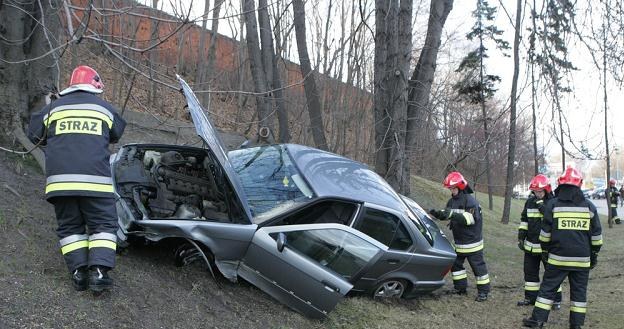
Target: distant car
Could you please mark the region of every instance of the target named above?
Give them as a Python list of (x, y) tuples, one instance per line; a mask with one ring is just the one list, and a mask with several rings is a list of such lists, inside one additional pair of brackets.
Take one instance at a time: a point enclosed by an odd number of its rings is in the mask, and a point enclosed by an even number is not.
[(606, 192), (604, 187), (599, 187), (592, 190), (589, 195), (590, 195), (591, 199), (605, 199), (606, 197)]
[(588, 199), (590, 198), (590, 194), (591, 190), (589, 189), (581, 189), (582, 192), (585, 198)]
[(229, 280), (244, 279), (293, 309), (307, 316), (317, 318), (326, 316), (343, 296), (351, 290), (365, 292), (377, 297), (410, 297), (442, 287), (456, 255), (451, 244), (443, 233), (416, 202), (395, 192), (388, 183), (363, 164), (337, 155), (301, 145), (283, 144), (240, 149), (226, 153), (217, 133), (189, 86), (179, 78), (197, 133), (203, 139), (206, 148), (148, 144), (124, 145), (111, 161), (120, 227), (119, 235), (121, 242), (132, 236), (154, 241), (171, 238), (187, 241), (176, 253), (176, 263), (183, 264), (202, 258)]

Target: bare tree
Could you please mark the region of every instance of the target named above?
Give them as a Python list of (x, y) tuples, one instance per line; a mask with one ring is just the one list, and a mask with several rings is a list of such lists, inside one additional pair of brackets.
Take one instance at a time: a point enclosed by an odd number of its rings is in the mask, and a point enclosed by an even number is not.
[(320, 97), (313, 72), (311, 68), (310, 60), (307, 49), (306, 37), (305, 14), (305, 8), (302, 0), (292, 0), (294, 16), (294, 22), (301, 73), (304, 80), (304, 87), (310, 122), (310, 128), (316, 147), (323, 150), (328, 150), (328, 146), (326, 141)]
[(213, 76), (214, 72), (214, 68), (216, 57), (216, 51), (218, 42), (217, 38), (220, 19), (219, 17), (221, 8), (224, 0), (215, 0), (213, 11), (211, 28), (210, 35), (210, 43), (208, 51), (206, 68), (205, 69), (205, 76), (204, 80), (206, 80)]
[[(202, 17), (202, 28), (200, 32), (197, 60), (197, 68), (195, 78), (195, 84), (201, 89), (205, 88), (204, 84), (206, 76), (205, 74), (206, 70), (207, 61), (205, 60), (206, 56), (205, 47), (206, 39), (208, 34), (207, 25), (208, 16), (210, 12), (210, 0), (204, 0), (204, 9)], [(206, 102), (206, 94), (202, 94), (200, 96), (200, 100), (205, 106)], [(211, 42), (215, 40), (211, 40)]]
[(501, 222), (507, 224), (509, 221), (510, 208), (514, 178), (514, 169), (516, 146), (516, 132), (517, 94), (519, 70), (519, 56), (520, 38), (521, 22), (522, 0), (517, 0), (515, 27), (513, 50), (513, 58), (514, 64), (512, 82), (511, 94), (509, 136), (509, 143), (507, 161), (507, 168), (503, 212)]
[(262, 58), (258, 36), (258, 27), (256, 19), (256, 12), (254, 0), (245, 0), (243, 5), (246, 29), (246, 38), (250, 67), (254, 83), (256, 93), (261, 94), (256, 96), (258, 119), (258, 140), (271, 142), (274, 141), (273, 114), (271, 111), (271, 103), (267, 93), (268, 89), (267, 84), (267, 77), (263, 67)]
[[(409, 87), (407, 133), (407, 145), (410, 147), (409, 152), (413, 157), (414, 150), (425, 150), (424, 138), (420, 138), (424, 129), (433, 80), (436, 69), (438, 52), (440, 47), (443, 28), (449, 14), (453, 7), (453, 0), (431, 0), (427, 31), (424, 45), (422, 49), (417, 63), (409, 81)], [(407, 173), (412, 172), (408, 166)], [(422, 169), (422, 163), (418, 169)]]
[(389, 1), (383, 0), (377, 0), (375, 4), (375, 30), (375, 62), (374, 69), (375, 75), (374, 96), (375, 134), (376, 160), (374, 169), (387, 180), (394, 188), (402, 193), (409, 192), (409, 175), (406, 175), (406, 167), (407, 163), (405, 149), (407, 121), (407, 98), (408, 94), (407, 85), (411, 48), (412, 1), (396, 0)]
[[(44, 100), (46, 94), (58, 91), (58, 61), (62, 39), (56, 37), (64, 35), (57, 10), (61, 7), (60, 1), (48, 1), (14, 2), (10, 5), (0, 0), (0, 130), (4, 132), (13, 132), (17, 135), (25, 137), (21, 124), (28, 119), (31, 113), (38, 110), (45, 104)], [(19, 138), (20, 142), (30, 147), (25, 138)]]

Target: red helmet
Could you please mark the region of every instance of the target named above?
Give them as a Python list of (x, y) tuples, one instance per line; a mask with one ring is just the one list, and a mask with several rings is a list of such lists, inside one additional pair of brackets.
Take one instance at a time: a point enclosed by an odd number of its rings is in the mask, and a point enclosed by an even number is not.
[(102, 93), (104, 86), (98, 73), (92, 68), (88, 66), (79, 66), (73, 70), (70, 80), (69, 87), (58, 93), (62, 96), (70, 93), (76, 91), (84, 91), (92, 93)]
[(582, 187), (583, 178), (581, 172), (576, 169), (572, 167), (567, 167), (564, 172), (558, 179), (558, 184), (560, 185), (565, 184), (574, 185), (578, 187)]
[(548, 177), (542, 174), (539, 174), (532, 178), (530, 182), (529, 188), (531, 191), (544, 190), (548, 193), (551, 193), (552, 190)]
[(616, 184), (616, 180), (612, 178), (609, 180), (609, 186), (615, 186)]
[(450, 172), (444, 180), (443, 185), (447, 188), (456, 187), (460, 190), (464, 190), (466, 187), (468, 183), (467, 182), (464, 178), (461, 173), (457, 172)]

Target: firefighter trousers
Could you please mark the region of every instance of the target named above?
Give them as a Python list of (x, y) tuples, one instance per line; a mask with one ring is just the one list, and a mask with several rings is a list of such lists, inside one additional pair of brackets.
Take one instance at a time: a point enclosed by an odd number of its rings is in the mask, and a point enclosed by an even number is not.
[(569, 322), (570, 326), (583, 326), (587, 308), (587, 299), (586, 295), (589, 275), (589, 270), (567, 270), (546, 263), (544, 275), (531, 317), (536, 320), (546, 322), (553, 304), (556, 292), (558, 288), (566, 277), (568, 277), (570, 288), (570, 299), (571, 301)]
[(478, 292), (487, 294), (490, 290), (490, 281), (488, 272), (482, 250), (473, 253), (465, 254), (458, 253), (455, 261), (451, 269), (454, 288), (459, 291), (466, 290), (467, 286), (467, 273), (464, 267), (464, 261), (467, 259), (470, 266), (476, 278)]
[(617, 202), (611, 204), (611, 214), (612, 218), (615, 222), (616, 224), (620, 224), (621, 220), (618, 216), (617, 211)]
[[(524, 277), (525, 283), (524, 287), (525, 295), (525, 299), (530, 301), (533, 305), (537, 297), (540, 286), (540, 276), (539, 278), (540, 264), (543, 263), (546, 267), (546, 263), (542, 262), (541, 254), (535, 254), (524, 252)], [(555, 295), (554, 301), (557, 303), (561, 302), (562, 297), (561, 290), (562, 292), (561, 286), (559, 286)]]
[(76, 196), (60, 196), (49, 199), (54, 206), (58, 224), (57, 233), (62, 254), (70, 272), (80, 267), (97, 265), (111, 268), (115, 267), (116, 235), (118, 224), (114, 198), (107, 198)]

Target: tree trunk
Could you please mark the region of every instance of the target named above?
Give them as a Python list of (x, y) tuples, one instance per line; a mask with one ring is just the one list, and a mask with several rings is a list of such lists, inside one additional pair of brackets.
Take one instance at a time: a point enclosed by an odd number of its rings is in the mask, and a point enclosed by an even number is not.
[[(154, 75), (155, 75), (155, 71), (154, 67), (158, 61), (158, 55), (157, 53), (158, 49), (154, 48), (149, 51), (149, 59), (150, 77), (152, 81), (150, 90), (149, 95), (149, 103), (154, 109), (156, 106), (156, 101), (157, 86)], [(159, 38), (159, 21), (155, 20), (150, 20), (151, 32), (150, 43), (157, 43)], [(152, 0), (152, 7), (154, 11), (158, 10), (158, 0)]]
[[(485, 157), (485, 166), (487, 183), (488, 201), (488, 209), (493, 211), (492, 178), (491, 174), (490, 151), (490, 133), (488, 127), (488, 118), (486, 108), (485, 100), (485, 96), (482, 87), (481, 89), (480, 102), (482, 113), (483, 124), (484, 130), (484, 137), (485, 141), (484, 145)], [(479, 47), (480, 55), (480, 67), (479, 65), (480, 73), (480, 84), (483, 85), (484, 83), (484, 74), (483, 53), (484, 49), (483, 38), (483, 33), (480, 33), (479, 35), (480, 49)], [(479, 14), (479, 27), (481, 30), (481, 22), (482, 18), (481, 14)], [(479, 10), (482, 7), (478, 5)]]
[[(278, 64), (280, 56), (279, 52), (275, 50), (270, 23), (267, 7), (267, 0), (259, 0), (259, 17), (263, 17), (266, 16), (266, 27), (261, 26), (261, 29), (266, 28), (269, 34), (265, 35), (267, 47), (267, 56), (269, 56), (270, 62), (266, 64), (271, 66), (271, 76), (269, 76), (267, 70), (267, 77), (272, 79), (271, 81), (278, 120), (279, 134), (279, 143), (286, 143), (290, 142), (290, 132), (288, 118), (288, 112), (286, 108)], [(280, 25), (278, 20), (275, 27), (276, 30), (274, 34), (278, 37)]]
[[(603, 98), (604, 102), (605, 136), (606, 162), (606, 182), (608, 187), (610, 176), (610, 154), (608, 132), (609, 121), (608, 120), (608, 108), (607, 85), (607, 39), (606, 24), (607, 26), (609, 21), (605, 22), (603, 17), (603, 65), (602, 69), (603, 77)], [(610, 205), (611, 201), (611, 189), (607, 188), (606, 200), (608, 209), (608, 227), (613, 229), (613, 209)], [(608, 7), (608, 3), (605, 3), (605, 7)]]
[[(260, 27), (260, 41), (262, 44), (262, 64), (267, 81), (268, 89), (273, 91), (274, 97), (268, 100), (271, 108), (276, 108), (277, 117), (279, 124), (279, 141), (286, 144), (290, 139), (290, 135), (288, 127), (288, 115), (284, 101), (282, 91), (282, 85), (277, 68), (277, 59), (275, 53), (275, 48), (273, 42), (273, 36), (269, 14), (267, 0), (258, 0), (258, 23)], [(273, 96), (270, 94), (267, 96)]]
[(374, 104), (375, 120), (375, 138), (377, 151), (376, 162), (376, 171), (381, 175), (400, 193), (409, 193), (409, 175), (406, 171), (407, 167), (405, 144), (407, 121), (408, 74), (411, 50), (411, 33), (412, 1), (406, 0), (376, 0), (375, 68), (375, 99)]
[[(11, 131), (24, 148), (29, 149), (33, 146), (24, 138), (23, 129), (23, 123), (28, 121), (31, 113), (39, 111), (45, 103), (45, 95), (58, 90), (58, 52), (54, 52), (37, 60), (26, 63), (10, 63), (0, 62), (0, 132), (0, 141), (4, 140)], [(58, 14), (58, 9), (62, 3), (58, 1), (47, 1), (41, 2), (41, 9), (38, 2), (19, 2), (12, 6), (4, 6), (0, 0), (0, 37), (4, 40), (26, 40), (18, 46), (10, 43), (0, 42), (0, 53), (4, 60), (15, 62), (40, 56), (57, 46), (55, 39), (45, 34), (44, 30), (58, 32), (61, 26)], [(43, 164), (43, 153), (39, 150), (34, 150), (33, 154), (39, 163)], [(43, 29), (41, 24), (46, 24)]]
[(536, 29), (536, 15), (537, 17), (536, 8), (536, 2), (537, 1), (533, 0), (532, 17), (532, 24), (533, 28), (530, 39), (530, 53), (531, 77), (532, 107), (532, 130), (533, 144), (534, 166), (534, 175), (539, 174), (539, 167), (537, 147), (537, 140), (536, 127), (537, 123), (536, 110), (536, 82), (534, 72), (535, 49)]
[(262, 59), (258, 37), (258, 27), (255, 12), (256, 12), (254, 0), (244, 0), (244, 13), (246, 29), (247, 46), (251, 71), (256, 93), (259, 93), (256, 97), (258, 117), (258, 130), (257, 141), (264, 143), (272, 143), (274, 139), (273, 117), (271, 113), (270, 101), (267, 94), (267, 78), (263, 68)]
[[(407, 115), (407, 138), (406, 138), (408, 154), (412, 155), (420, 150), (425, 150), (424, 138), (418, 138), (423, 130), (425, 120), (428, 109), (432, 83), (436, 69), (437, 55), (440, 47), (442, 31), (448, 16), (453, 7), (453, 0), (431, 0), (429, 19), (425, 42), (416, 65), (409, 82), (408, 112)], [(408, 166), (407, 173), (412, 172)], [(418, 169), (422, 169), (422, 163)], [(409, 160), (406, 165), (410, 166)]]
[(514, 43), (513, 47), (514, 51), (513, 57), (514, 63), (511, 94), (510, 113), (510, 119), (509, 142), (507, 162), (507, 170), (505, 190), (505, 195), (503, 211), (501, 222), (505, 224), (509, 223), (510, 207), (514, 182), (514, 167), (516, 147), (516, 121), (517, 91), (519, 68), (519, 52), (520, 42), (521, 20), (522, 0), (517, 0), (517, 5), (515, 25)]
[(212, 20), (210, 39), (210, 45), (208, 51), (206, 69), (205, 67), (204, 81), (211, 81), (214, 73), (214, 69), (216, 57), (216, 47), (217, 45), (219, 21), (220, 10), (224, 0), (215, 0), (213, 11)]
[[(205, 79), (206, 66), (207, 62), (205, 59), (206, 55), (205, 46), (207, 34), (208, 34), (207, 25), (208, 16), (210, 11), (210, 0), (204, 0), (204, 9), (202, 19), (202, 27), (200, 33), (199, 43), (198, 47), (197, 60), (196, 59), (197, 66), (195, 78), (195, 87), (199, 90), (203, 90), (207, 87), (204, 85)], [(207, 103), (207, 97), (208, 93), (200, 93), (199, 98), (200, 101), (205, 107)]]
[(390, 128), (391, 116), (388, 112), (386, 95), (386, 76), (385, 72), (388, 53), (388, 46), (387, 42), (388, 34), (389, 7), (390, 1), (382, 0), (376, 0), (375, 5), (375, 43), (374, 66), (374, 85), (373, 102), (375, 141), (375, 171), (382, 176), (386, 174), (388, 170), (388, 158), (389, 151), (387, 139), (388, 133)]
[(304, 87), (310, 122), (310, 128), (316, 147), (323, 150), (328, 150), (328, 146), (326, 140), (323, 121), (323, 115), (320, 101), (320, 97), (313, 72), (312, 71), (306, 43), (305, 8), (302, 0), (292, 0), (294, 15), (294, 22), (301, 73), (304, 80)]

